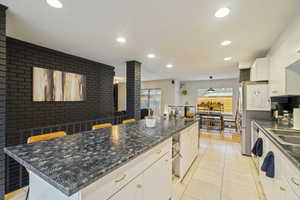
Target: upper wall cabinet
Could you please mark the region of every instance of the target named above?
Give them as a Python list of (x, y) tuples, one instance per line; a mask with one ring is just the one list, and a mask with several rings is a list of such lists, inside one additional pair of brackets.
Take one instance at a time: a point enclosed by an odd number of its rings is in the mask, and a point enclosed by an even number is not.
[(274, 68), (271, 69), (275, 71), (270, 71), (270, 96), (277, 96), (296, 95), (300, 95), (300, 89), (299, 85), (300, 81), (300, 60), (287, 67), (283, 67), (278, 69)]
[(251, 68), (251, 81), (265, 81), (269, 80), (269, 59), (267, 58), (257, 58)]

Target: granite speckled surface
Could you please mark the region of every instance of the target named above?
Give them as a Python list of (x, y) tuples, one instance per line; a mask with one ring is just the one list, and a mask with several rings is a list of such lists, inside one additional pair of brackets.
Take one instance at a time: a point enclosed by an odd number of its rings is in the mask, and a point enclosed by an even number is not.
[(297, 130), (292, 129), (292, 126), (288, 125), (281, 124), (274, 121), (267, 121), (259, 120), (255, 120), (256, 125), (262, 129), (263, 129), (266, 136), (272, 141), (274, 145), (278, 147), (278, 148), (294, 165), (299, 171), (300, 169), (300, 146), (294, 146), (283, 144), (279, 141), (277, 137), (274, 136), (274, 134), (272, 134), (272, 129), (281, 129), (285, 130), (296, 131)]
[(68, 196), (70, 196), (133, 159), (142, 153), (150, 149), (169, 138), (173, 135), (195, 123), (195, 120), (186, 120), (182, 119), (172, 120), (167, 120), (162, 119), (157, 120), (156, 127), (152, 128), (146, 128), (144, 120), (129, 124), (122, 124), (117, 126), (101, 129), (97, 131), (90, 131), (67, 136), (31, 144), (26, 144), (15, 146), (4, 148), (5, 153), (14, 159), (29, 170), (33, 172)]

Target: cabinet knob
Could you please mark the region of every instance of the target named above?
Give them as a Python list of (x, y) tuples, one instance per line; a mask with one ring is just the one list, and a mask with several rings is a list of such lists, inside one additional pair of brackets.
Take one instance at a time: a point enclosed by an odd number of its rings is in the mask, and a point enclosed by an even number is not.
[(137, 184), (137, 188), (142, 188), (144, 186), (141, 184)]
[(292, 177), (291, 180), (296, 186), (300, 186), (300, 184), (296, 181), (294, 177)]
[(120, 182), (126, 178), (126, 174), (124, 174), (121, 176), (116, 180), (115, 181), (116, 183)]

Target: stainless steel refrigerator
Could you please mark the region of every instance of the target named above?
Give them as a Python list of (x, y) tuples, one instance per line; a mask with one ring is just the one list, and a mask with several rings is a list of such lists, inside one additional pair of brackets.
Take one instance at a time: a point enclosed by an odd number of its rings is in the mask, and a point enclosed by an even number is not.
[(241, 137), (241, 153), (244, 155), (251, 156), (251, 120), (269, 120), (271, 117), (271, 104), (269, 96), (269, 88), (268, 83), (264, 82), (242, 82), (239, 89), (238, 112), (238, 120), (239, 122), (238, 127)]

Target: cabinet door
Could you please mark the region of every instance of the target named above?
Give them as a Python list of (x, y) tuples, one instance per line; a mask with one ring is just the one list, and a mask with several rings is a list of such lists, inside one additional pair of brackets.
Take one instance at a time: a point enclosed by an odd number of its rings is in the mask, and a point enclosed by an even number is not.
[[(144, 186), (143, 184), (144, 192), (144, 200), (168, 200), (172, 195), (172, 167), (171, 154), (169, 153), (164, 156), (158, 161), (144, 172)], [(125, 198), (123, 198), (123, 200), (128, 200)]]
[(140, 175), (134, 179), (129, 183), (126, 185), (119, 191), (113, 196), (108, 200), (143, 200), (144, 197), (143, 192), (143, 175)]
[(189, 167), (190, 163), (191, 151), (190, 152), (191, 147), (190, 144), (190, 140), (189, 136), (190, 134), (186, 131), (188, 130), (184, 130), (184, 131), (180, 136), (180, 151), (181, 155), (180, 160), (180, 177), (183, 177), (187, 171)]
[(268, 85), (266, 84), (257, 84), (255, 85), (248, 85), (247, 88), (247, 110), (265, 111), (269, 111), (270, 109), (270, 101), (269, 96)]

